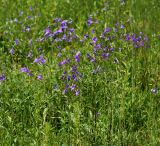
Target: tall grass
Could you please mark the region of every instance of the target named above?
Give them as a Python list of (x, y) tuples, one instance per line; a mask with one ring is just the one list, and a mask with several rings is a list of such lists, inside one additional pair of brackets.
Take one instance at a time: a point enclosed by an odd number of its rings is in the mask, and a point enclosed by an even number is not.
[[(136, 0), (121, 1), (119, 0), (101, 1), (93, 0), (54, 0), (29, 1), (19, 0), (11, 1), (1, 0), (0, 13), (0, 54), (0, 145), (11, 145), (16, 146), (20, 145), (69, 146), (75, 145), (80, 146), (118, 146), (122, 145), (127, 146), (156, 146), (160, 145), (160, 100), (159, 102), (160, 74), (159, 70), (160, 62), (159, 53), (160, 49), (159, 18), (160, 14), (159, 5), (159, 1), (155, 0), (150, 1)], [(77, 37), (69, 42), (52, 42), (52, 37), (46, 37), (44, 41), (38, 42), (37, 39), (44, 38), (45, 30), (49, 25), (52, 32), (57, 29), (53, 22), (54, 18), (61, 18), (64, 20), (73, 21), (70, 28), (74, 28)], [(66, 74), (72, 76), (77, 70), (78, 82), (72, 82), (76, 84), (76, 89), (80, 92), (78, 96), (71, 90), (65, 94), (63, 92), (67, 82), (71, 87), (70, 79), (65, 80)], [(131, 37), (134, 33), (137, 37), (141, 35), (141, 40), (147, 36), (149, 40), (144, 46), (137, 48), (132, 44), (132, 41), (125, 41), (128, 33)], [(102, 44), (103, 48), (107, 47), (107, 50), (110, 55), (107, 59), (103, 59), (101, 49), (97, 54), (93, 52), (94, 46), (98, 43)], [(104, 29), (109, 27), (111, 30), (107, 36), (112, 38), (103, 40), (100, 36)], [(34, 60), (42, 55), (47, 62), (38, 64)], [(21, 67), (28, 67), (33, 75), (21, 72)], [(89, 54), (97, 60), (93, 63), (85, 56)], [(86, 25), (89, 17), (92, 17), (93, 21), (91, 26)], [(71, 59), (65, 64), (60, 66), (60, 62), (66, 59)], [(98, 41), (94, 44), (93, 37), (97, 37)], [(43, 75), (43, 79), (38, 79), (37, 75)], [(12, 47), (15, 49), (13, 55), (10, 51)], [(28, 57), (28, 52), (32, 52), (32, 57)], [(88, 37), (81, 43), (87, 33)], [(76, 57), (78, 51), (80, 51), (80, 56)], [(2, 80), (2, 75), (5, 75), (6, 79)], [(113, 31), (118, 26), (118, 32)], [(19, 45), (14, 41), (19, 39)], [(81, 60), (76, 62), (76, 58)], [(24, 31), (27, 27), (30, 29)], [(78, 67), (73, 69), (74, 65)]]

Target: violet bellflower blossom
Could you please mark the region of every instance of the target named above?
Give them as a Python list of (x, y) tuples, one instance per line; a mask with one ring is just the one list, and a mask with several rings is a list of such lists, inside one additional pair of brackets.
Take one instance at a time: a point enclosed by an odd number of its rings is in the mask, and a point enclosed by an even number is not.
[(93, 37), (92, 39), (92, 43), (95, 44), (96, 44), (97, 40), (97, 37)]
[(147, 41), (149, 40), (147, 36), (145, 36), (144, 39), (145, 42), (149, 42)]
[(73, 91), (75, 89), (76, 85), (74, 84), (73, 83), (70, 87), (71, 91)]
[(52, 36), (52, 31), (51, 33), (50, 27), (49, 27), (45, 29), (44, 31), (44, 35), (47, 39), (49, 36)]
[(144, 46), (144, 42), (142, 41), (140, 41), (139, 44), (142, 48)]
[(37, 76), (37, 80), (42, 80), (43, 78), (42, 74), (38, 74)]
[(114, 48), (112, 47), (109, 49), (112, 53), (114, 50)]
[(71, 33), (75, 32), (74, 31), (74, 28), (70, 28), (69, 31)]
[(13, 55), (14, 53), (14, 48), (11, 48), (9, 52), (9, 53)]
[(26, 67), (22, 67), (20, 70), (21, 72), (26, 73), (30, 73), (30, 70)]
[(76, 62), (80, 62), (80, 60), (81, 52), (79, 50), (74, 57)]
[(62, 28), (61, 28), (57, 30), (52, 34), (55, 36), (63, 32)]
[(75, 91), (76, 96), (78, 96), (80, 93), (78, 89), (76, 90)]
[(63, 20), (61, 23), (60, 29), (61, 28), (63, 30), (67, 29), (68, 27), (67, 20)]
[(62, 94), (66, 94), (68, 90), (65, 88), (62, 93)]
[(90, 36), (87, 34), (84, 35), (84, 40), (88, 38)]
[(61, 66), (67, 63), (67, 60), (65, 59), (59, 63), (59, 66)]
[(19, 40), (17, 38), (15, 41), (16, 46), (17, 45), (19, 44)]
[(91, 26), (93, 23), (92, 18), (89, 18), (87, 21), (88, 26)]
[(46, 61), (43, 56), (44, 55), (40, 55), (40, 57), (36, 58), (35, 59), (33, 63), (44, 64)]
[(5, 75), (0, 75), (0, 81), (5, 81), (6, 79)]
[(124, 29), (124, 25), (123, 24), (119, 27), (122, 29)]
[(109, 57), (111, 55), (108, 53), (102, 53), (101, 57), (102, 55), (102, 59), (105, 59)]
[(53, 23), (56, 23), (61, 21), (61, 18), (55, 18), (53, 21)]
[(109, 33), (111, 29), (112, 28), (107, 27), (109, 28), (105, 28), (104, 33)]

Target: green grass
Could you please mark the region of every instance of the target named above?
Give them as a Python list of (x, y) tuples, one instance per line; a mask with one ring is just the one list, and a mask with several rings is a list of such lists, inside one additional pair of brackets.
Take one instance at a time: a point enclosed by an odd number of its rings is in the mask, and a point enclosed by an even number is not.
[[(0, 81), (0, 146), (75, 146), (122, 146), (160, 146), (160, 93), (152, 93), (151, 89), (155, 88), (160, 89), (160, 59), (159, 55), (160, 47), (160, 11), (160, 2), (157, 0), (126, 0), (124, 4), (119, 0), (110, 0), (107, 5), (106, 0), (40, 0), (42, 1), (34, 0), (16, 0), (14, 1), (0, 0), (0, 77), (3, 73), (6, 77), (6, 81)], [(40, 43), (35, 40), (43, 37), (45, 30), (49, 25), (54, 32), (58, 27), (53, 25), (53, 19), (58, 17), (70, 21), (72, 18), (73, 24), (70, 26), (73, 27), (78, 38), (71, 42), (55, 42), (54, 44), (50, 38)], [(82, 79), (75, 83), (80, 92), (79, 96), (76, 96), (74, 92), (62, 93), (65, 85), (61, 78), (65, 70), (71, 77), (74, 73), (70, 70), (76, 63), (78, 72), (82, 73)], [(114, 51), (110, 54), (109, 58), (104, 61), (101, 56), (102, 51), (98, 51), (96, 58), (96, 63), (91, 63), (86, 57), (87, 52), (94, 57), (93, 47), (90, 43), (96, 35), (98, 38), (98, 42), (105, 46), (114, 47)], [(125, 41), (125, 35), (134, 33), (137, 37), (141, 31), (143, 33), (142, 37), (148, 36), (149, 40), (149, 47), (134, 48), (133, 43)], [(108, 35), (114, 35), (113, 40), (102, 40), (100, 36), (105, 27), (115, 28), (117, 22), (124, 25), (125, 29), (121, 29), (115, 34), (112, 30)], [(40, 56), (42, 53), (47, 62), (43, 65), (33, 63), (35, 58)], [(33, 76), (28, 76), (24, 73), (20, 72), (20, 68), (27, 66), (31, 71)], [(99, 23), (87, 26), (86, 21), (91, 16)], [(74, 56), (79, 50), (81, 52), (80, 63), (74, 62)], [(71, 58), (71, 62), (59, 67), (58, 65), (62, 60)], [(82, 43), (79, 40), (83, 39), (84, 34), (88, 34), (89, 38)], [(30, 32), (25, 32), (21, 31), (27, 26), (31, 28)], [(43, 74), (43, 80), (37, 80), (37, 74)], [(59, 52), (58, 46), (62, 47), (61, 57), (57, 56)], [(32, 51), (33, 57), (30, 59), (26, 56)], [(8, 53), (13, 46), (14, 50), (14, 55)], [(19, 45), (14, 44), (15, 39), (19, 39)], [(118, 58), (118, 63), (114, 63), (114, 58)], [(29, 10), (31, 5), (34, 10)], [(22, 10), (24, 15), (19, 15)], [(91, 33), (93, 28), (96, 33)], [(32, 44), (29, 43), (32, 38)], [(117, 50), (122, 47), (121, 51)], [(72, 84), (68, 81), (71, 86)]]

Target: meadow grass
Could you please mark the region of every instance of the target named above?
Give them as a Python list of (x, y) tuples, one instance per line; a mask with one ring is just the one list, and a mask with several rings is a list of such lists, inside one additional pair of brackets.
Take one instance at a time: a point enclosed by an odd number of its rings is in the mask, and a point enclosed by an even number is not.
[(159, 91), (160, 85), (160, 59), (159, 55), (160, 47), (160, 2), (157, 0), (107, 0), (35, 0), (0, 0), (0, 97), (0, 145), (9, 146), (70, 146), (133, 146), (160, 146), (160, 95)]

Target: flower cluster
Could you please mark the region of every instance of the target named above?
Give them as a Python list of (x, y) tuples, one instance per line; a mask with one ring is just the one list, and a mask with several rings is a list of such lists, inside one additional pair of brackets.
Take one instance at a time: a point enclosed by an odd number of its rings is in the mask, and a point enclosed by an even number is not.
[(130, 36), (130, 34), (126, 34), (125, 38), (126, 36), (126, 41), (131, 42), (133, 44), (134, 48), (146, 47), (147, 49), (149, 46), (149, 42), (147, 41), (149, 41), (147, 36), (143, 36), (143, 34), (141, 31), (140, 33), (136, 38), (136, 35), (135, 34), (131, 34)]
[[(19, 57), (15, 57), (18, 53), (23, 55), (20, 56), (26, 56), (23, 66), (28, 66), (32, 70), (32, 65), (36, 66), (38, 69), (33, 71), (33, 75), (27, 67), (20, 68), (20, 72), (24, 73), (30, 76), (34, 76), (34, 71), (37, 72), (35, 78), (40, 81), (45, 79), (39, 69), (45, 67), (50, 63), (47, 62), (58, 62), (56, 68), (57, 68), (56, 72), (58, 73), (60, 81), (58, 87), (60, 87), (63, 93), (65, 94), (70, 92), (76, 95), (80, 94), (79, 82), (83, 77), (83, 68), (88, 67), (83, 63), (80, 62), (86, 61), (91, 67), (87, 69), (94, 74), (97, 74), (103, 68), (102, 65), (111, 60), (112, 63), (117, 64), (121, 61), (115, 54), (123, 49), (120, 43), (129, 43), (133, 44), (134, 48), (149, 47), (149, 39), (141, 31), (138, 36), (133, 33), (127, 32), (127, 23), (124, 22), (124, 24), (118, 22), (113, 26), (107, 26), (101, 27), (101, 31), (98, 26), (101, 21), (97, 20), (92, 16), (89, 16), (85, 23), (87, 23), (85, 31), (77, 33), (76, 25), (74, 25), (72, 19), (68, 19), (56, 18), (51, 22), (49, 26), (45, 27), (45, 29), (41, 31), (40, 35), (36, 36), (36, 38), (31, 38), (32, 29), (32, 25), (28, 22), (32, 22), (36, 18), (32, 16), (28, 16), (25, 20), (26, 20), (25, 26), (23, 26), (21, 32), (25, 36), (29, 36), (27, 42), (23, 48), (28, 48), (24, 52), (19, 49), (23, 39), (18, 36), (14, 37), (12, 44), (8, 52), (13, 59)], [(3, 81), (7, 78), (3, 75), (1, 75), (0, 80)], [(19, 19), (15, 19), (12, 23), (20, 23)], [(33, 13), (33, 8), (30, 6), (30, 12)], [(24, 16), (23, 12), (20, 12), (20, 17)], [(104, 8), (108, 9), (108, 3)], [(48, 56), (52, 57), (47, 59), (47, 55)], [(30, 64), (27, 65), (28, 61)], [(87, 48), (85, 50), (82, 48)]]

